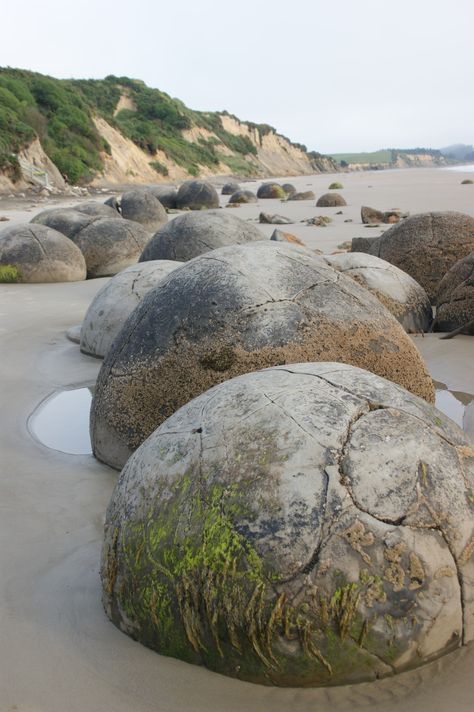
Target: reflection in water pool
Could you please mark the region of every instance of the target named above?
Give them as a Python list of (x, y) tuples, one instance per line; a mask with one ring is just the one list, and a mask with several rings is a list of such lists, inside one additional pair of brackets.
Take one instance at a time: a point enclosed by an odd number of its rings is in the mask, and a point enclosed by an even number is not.
[(40, 405), (30, 418), (29, 423), (30, 430), (41, 443), (50, 448), (70, 454), (80, 455), (92, 453), (89, 431), (89, 415), (92, 398), (93, 387), (67, 390), (53, 394)]
[[(44, 445), (50, 448), (70, 454), (82, 455), (92, 453), (89, 432), (89, 415), (94, 387), (90, 387), (67, 390), (53, 394), (41, 404), (29, 419), (29, 428), (36, 438)], [(446, 385), (435, 381), (436, 393), (436, 406), (462, 428), (465, 410), (467, 405), (474, 401), (474, 394), (446, 390)]]

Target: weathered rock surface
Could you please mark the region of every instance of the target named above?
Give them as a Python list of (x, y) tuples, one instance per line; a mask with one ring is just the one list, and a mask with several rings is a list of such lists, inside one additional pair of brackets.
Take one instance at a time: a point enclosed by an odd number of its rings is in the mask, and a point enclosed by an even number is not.
[(227, 195), (231, 196), (235, 193), (241, 190), (239, 183), (235, 182), (229, 182), (223, 185), (221, 193), (223, 195)]
[(88, 201), (75, 205), (72, 209), (84, 214), (94, 216), (113, 218), (121, 217), (119, 212), (111, 205), (94, 201)]
[(221, 247), (234, 244), (242, 244), (247, 242), (266, 239), (265, 235), (255, 226), (235, 216), (222, 211), (215, 212), (211, 211), (202, 213), (190, 213), (176, 217), (154, 235), (140, 257), (140, 262), (159, 259), (187, 261), (202, 254)]
[(381, 302), (395, 317), (409, 334), (429, 331), (432, 320), (432, 310), (429, 299), (425, 291), (416, 281), (403, 271), (387, 262), (371, 255), (350, 252), (324, 256), (325, 261), (339, 271), (354, 279), (378, 298)]
[(120, 469), (129, 456), (162, 421), (191, 399), (218, 382), (270, 365), (300, 361), (337, 360), (363, 366), (402, 384), (414, 392), (432, 400), (434, 396), (433, 385), (421, 356), (396, 320), (369, 291), (333, 269), (307, 249), (268, 240), (223, 248), (201, 256), (174, 271), (143, 299), (127, 321), (108, 353), (100, 372), (91, 412), (91, 433), (94, 452), (99, 459)]
[(377, 248), (380, 241), (380, 235), (375, 237), (356, 237), (352, 239), (351, 246), (351, 251), (369, 254), (376, 254)]
[(179, 188), (176, 199), (176, 204), (178, 209), (182, 209), (187, 208), (191, 210), (211, 209), (219, 207), (219, 197), (214, 187), (209, 182), (198, 180), (194, 180), (183, 183)]
[(252, 191), (246, 190), (240, 190), (233, 193), (228, 202), (232, 204), (237, 203), (258, 203), (257, 197)]
[(461, 213), (449, 211), (425, 213), (415, 215), (388, 229), (370, 248), (371, 253), (395, 265), (412, 276), (426, 291), (433, 304), (435, 300), (440, 282), (446, 273), (456, 262), (474, 251), (474, 217)]
[(161, 203), (150, 190), (139, 189), (127, 191), (122, 195), (120, 205), (123, 218), (139, 223), (147, 232), (152, 233), (167, 223), (168, 219), (166, 211)]
[(123, 219), (99, 218), (83, 229), (72, 238), (83, 254), (86, 262), (88, 277), (98, 277), (113, 276), (130, 265), (136, 263), (150, 239), (150, 235), (139, 223)]
[(287, 242), (299, 245), (305, 247), (305, 243), (296, 236), (291, 233), (286, 232), (276, 228), (271, 235), (270, 240), (280, 242)]
[(259, 215), (259, 222), (262, 224), (291, 224), (294, 222), (292, 219), (276, 214), (272, 214), (261, 212)]
[(344, 198), (338, 193), (333, 192), (324, 194), (319, 198), (316, 204), (316, 207), (329, 207), (346, 206), (347, 204)]
[(473, 519), (474, 451), (459, 428), (440, 412), (393, 383), (362, 370), (338, 363), (299, 363), (244, 375), (216, 386), (181, 408), (158, 428), (125, 465), (107, 511), (101, 573), (105, 611), (121, 630), (155, 650), (246, 681), (286, 686), (333, 685), (373, 680), (416, 667), (474, 639), (474, 523)]
[[(63, 209), (49, 209), (38, 214), (31, 220), (31, 224), (39, 224), (44, 225), (53, 229), (72, 239), (82, 230), (101, 218), (99, 216), (82, 213), (74, 209)], [(121, 219), (118, 213), (114, 218)]]
[(86, 267), (83, 255), (76, 245), (62, 233), (40, 224), (23, 223), (9, 226), (0, 231), (0, 266), (8, 266), (13, 268), (12, 281), (27, 283), (66, 282), (84, 280), (86, 276)]
[[(474, 320), (474, 251), (454, 264), (440, 282), (437, 297), (437, 307), (435, 325), (435, 331), (452, 331)], [(473, 325), (466, 333), (474, 334), (474, 323)]]
[(282, 199), (286, 198), (286, 194), (283, 188), (280, 184), (272, 182), (264, 183), (258, 188), (257, 193), (257, 198), (262, 199)]
[(80, 347), (82, 352), (97, 357), (104, 357), (128, 317), (147, 293), (157, 285), (160, 280), (183, 263), (173, 261), (159, 260), (132, 265), (117, 274), (96, 294), (85, 315), (80, 334)]
[(285, 183), (281, 186), (284, 191), (287, 197), (296, 193), (296, 188), (293, 184), (287, 183)]
[(294, 201), (309, 200), (313, 200), (315, 199), (315, 195), (313, 191), (305, 191), (303, 192), (295, 192), (295, 193), (288, 196), (288, 200)]
[(156, 197), (163, 206), (167, 209), (177, 209), (177, 189), (175, 186), (157, 185), (152, 185), (148, 186), (146, 190)]
[(379, 223), (392, 224), (400, 222), (401, 215), (400, 211), (395, 210), (391, 211), (382, 211), (366, 206), (361, 206), (361, 217), (362, 223), (367, 224)]

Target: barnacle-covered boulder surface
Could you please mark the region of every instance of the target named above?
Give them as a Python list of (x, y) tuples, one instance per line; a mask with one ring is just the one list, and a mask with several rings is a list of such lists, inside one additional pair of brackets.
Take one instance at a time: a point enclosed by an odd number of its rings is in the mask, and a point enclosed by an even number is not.
[(336, 271), (306, 248), (267, 240), (213, 251), (183, 265), (166, 277), (138, 305), (115, 340), (101, 368), (91, 410), (91, 432), (94, 455), (114, 467), (121, 468), (129, 456), (158, 425), (184, 404), (218, 382), (271, 365), (303, 361), (336, 360), (362, 366), (398, 382), (427, 399), (434, 399), (433, 385), (420, 354), (400, 325), (375, 297), (351, 279)]
[(369, 247), (369, 252), (395, 265), (412, 276), (426, 291), (430, 299), (434, 304), (440, 282), (446, 273), (456, 262), (474, 251), (474, 218), (469, 215), (451, 211), (418, 214), (406, 219), (389, 229)]
[(371, 680), (421, 665), (472, 640), (474, 636), (474, 520), (473, 516), (474, 452), (459, 428), (433, 407), (394, 384), (363, 370), (338, 363), (306, 363), (268, 369), (223, 382), (186, 405), (161, 425), (128, 461), (118, 482), (107, 512), (101, 574), (105, 609), (112, 621), (129, 635), (158, 652), (207, 667), (224, 674), (257, 683), (296, 686), (331, 685)]
[(435, 331), (450, 331), (461, 327), (472, 321), (471, 325), (465, 333), (474, 334), (474, 252), (455, 263), (443, 278), (440, 283), (437, 298), (437, 307), (435, 327)]
[[(0, 231), (0, 266), (9, 267), (10, 281), (29, 283), (42, 283), (80, 281), (86, 279), (86, 266), (84, 258), (77, 246), (62, 233), (41, 224), (22, 223), (10, 226)], [(0, 281), (4, 280), (0, 274)]]
[(153, 233), (168, 222), (168, 217), (165, 209), (159, 200), (153, 193), (148, 190), (142, 189), (133, 189), (122, 194), (120, 206), (123, 218), (139, 223), (148, 232)]
[(114, 275), (132, 264), (136, 263), (150, 239), (150, 234), (138, 223), (127, 219), (105, 218), (98, 218), (73, 236), (73, 240), (83, 254), (86, 262), (88, 277), (101, 277)]
[(207, 211), (203, 212), (193, 212), (178, 216), (172, 220), (155, 234), (144, 250), (140, 258), (140, 262), (159, 259), (187, 261), (202, 254), (224, 246), (266, 239), (265, 235), (254, 225), (224, 211)]
[(103, 358), (128, 317), (147, 293), (156, 286), (159, 281), (173, 270), (180, 266), (181, 262), (162, 260), (131, 265), (117, 274), (98, 292), (88, 308), (81, 328), (80, 347), (83, 353)]
[(427, 332), (431, 326), (432, 318), (432, 310), (429, 299), (424, 289), (410, 276), (395, 266), (375, 256), (362, 253), (354, 253), (350, 252), (324, 256), (325, 261), (338, 270), (349, 276), (371, 291), (394, 316), (408, 333)]

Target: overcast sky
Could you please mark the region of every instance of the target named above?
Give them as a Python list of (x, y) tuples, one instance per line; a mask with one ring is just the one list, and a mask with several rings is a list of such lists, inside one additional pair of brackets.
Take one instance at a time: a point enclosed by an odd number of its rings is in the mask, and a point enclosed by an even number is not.
[(183, 100), (190, 108), (202, 110), (227, 110), (242, 119), (271, 124), (293, 140), (306, 144), (308, 149), (329, 152), (373, 150), (383, 147), (442, 147), (455, 142), (474, 143), (473, 31), (474, 27), (474, 0), (227, 0), (74, 0), (1, 0), (0, 66), (22, 67), (62, 78), (102, 78), (109, 74), (132, 76)]

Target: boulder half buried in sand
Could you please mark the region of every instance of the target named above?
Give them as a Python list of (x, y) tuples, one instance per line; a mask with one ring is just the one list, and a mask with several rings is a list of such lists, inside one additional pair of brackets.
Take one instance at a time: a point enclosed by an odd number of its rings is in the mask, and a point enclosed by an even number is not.
[(241, 190), (239, 183), (235, 182), (229, 182), (223, 185), (221, 193), (223, 195), (227, 195), (231, 196), (235, 193)]
[[(60, 209), (50, 209), (43, 211), (38, 214), (31, 220), (31, 224), (41, 224), (59, 232), (71, 239), (72, 239), (82, 230), (101, 218), (97, 215), (91, 215), (84, 213), (72, 208), (68, 209)], [(116, 219), (122, 219), (118, 212), (114, 217)]]
[(229, 204), (242, 203), (246, 204), (251, 203), (257, 203), (258, 201), (256, 195), (252, 191), (246, 190), (239, 190), (232, 194), (229, 200)]
[(469, 255), (455, 263), (443, 278), (440, 283), (437, 298), (437, 307), (435, 325), (435, 331), (447, 332), (458, 329), (469, 322), (473, 322), (471, 327), (462, 333), (474, 334), (474, 251)]
[(250, 682), (286, 686), (341, 685), (380, 678), (419, 666), (474, 639), (474, 600), (473, 523), (470, 483), (474, 476), (474, 452), (461, 430), (438, 410), (393, 383), (358, 368), (336, 363), (299, 363), (247, 374), (218, 385), (184, 406), (161, 425), (126, 463), (107, 510), (101, 572), (104, 607), (110, 619), (123, 631), (153, 650)]
[(257, 191), (257, 198), (262, 199), (285, 199), (287, 194), (281, 185), (277, 183), (272, 182), (268, 182), (262, 184)]
[(265, 235), (254, 225), (224, 211), (207, 211), (202, 213), (194, 212), (178, 216), (157, 232), (150, 241), (140, 257), (140, 262), (159, 259), (187, 261), (212, 250), (234, 244), (239, 244), (266, 239)]
[(139, 223), (147, 232), (152, 233), (167, 223), (168, 219), (166, 211), (160, 201), (153, 193), (148, 190), (142, 189), (126, 191), (121, 198), (121, 211), (123, 218)]
[(219, 208), (219, 197), (213, 185), (208, 182), (199, 180), (191, 180), (184, 183), (179, 187), (176, 199), (176, 205), (178, 209), (184, 209), (197, 210)]
[(86, 266), (84, 258), (80, 250), (71, 240), (61, 233), (46, 226), (39, 224), (24, 223), (9, 226), (0, 231), (0, 282), (42, 283), (80, 281), (86, 279)]
[(175, 270), (144, 298), (127, 321), (109, 351), (100, 371), (91, 412), (91, 432), (94, 454), (101, 460), (117, 468), (121, 468), (129, 456), (158, 425), (184, 404), (218, 382), (271, 365), (301, 361), (336, 360), (362, 366), (401, 384), (429, 400), (434, 400), (433, 385), (421, 356), (398, 322), (373, 295), (353, 280), (337, 272), (307, 249), (268, 240), (223, 248), (201, 256)]
[(432, 212), (415, 215), (390, 228), (372, 244), (369, 252), (395, 265), (413, 277), (426, 291), (432, 303), (435, 302), (439, 284), (446, 273), (456, 262), (474, 251), (474, 217), (461, 213), (449, 211), (445, 212)]
[(116, 274), (97, 294), (88, 308), (82, 325), (80, 339), (81, 352), (98, 357), (104, 357), (126, 320), (146, 294), (158, 284), (161, 279), (183, 263), (173, 261), (159, 260), (132, 265)]
[(319, 198), (316, 204), (316, 207), (331, 207), (346, 206), (347, 204), (344, 198), (338, 193), (333, 192), (324, 194)]
[(177, 206), (176, 202), (177, 196), (177, 188), (172, 185), (153, 185), (151, 186), (147, 186), (146, 190), (156, 197), (165, 209), (175, 209)]
[(395, 317), (408, 333), (429, 332), (432, 320), (432, 308), (426, 292), (412, 277), (393, 265), (372, 255), (350, 252), (324, 256), (325, 261), (338, 270), (355, 280), (378, 298), (381, 302)]

